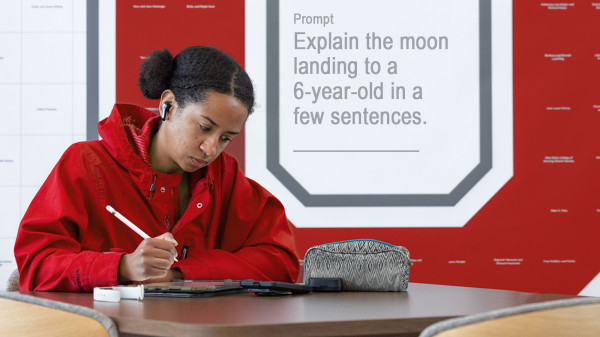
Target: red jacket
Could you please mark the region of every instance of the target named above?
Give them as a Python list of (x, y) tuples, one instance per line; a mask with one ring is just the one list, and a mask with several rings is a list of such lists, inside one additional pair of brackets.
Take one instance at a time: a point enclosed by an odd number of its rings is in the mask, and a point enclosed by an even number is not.
[(153, 238), (170, 230), (177, 242), (178, 260), (172, 267), (180, 269), (186, 279), (239, 279), (274, 280), (295, 282), (298, 272), (298, 260), (294, 246), (294, 239), (282, 205), (276, 198), (254, 181), (244, 176), (233, 157), (224, 152), (208, 166), (192, 174), (190, 178), (191, 200), (183, 216), (179, 220), (178, 184), (182, 175), (153, 172), (148, 162), (147, 152), (151, 133), (158, 123), (158, 116), (150, 111), (131, 105), (116, 105), (109, 117), (99, 123), (98, 129), (102, 140), (77, 143), (68, 148), (32, 201), (20, 224), (14, 250), (20, 274), (20, 288), (26, 290), (91, 291), (94, 287), (116, 285), (119, 261), (123, 254), (133, 252), (143, 239), (107, 211), (105, 206), (109, 204)]

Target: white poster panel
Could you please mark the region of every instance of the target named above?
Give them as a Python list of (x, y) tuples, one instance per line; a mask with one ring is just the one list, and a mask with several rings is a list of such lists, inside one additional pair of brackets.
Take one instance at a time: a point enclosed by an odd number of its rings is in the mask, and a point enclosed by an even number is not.
[(257, 87), (258, 108), (247, 124), (246, 157), (247, 174), (261, 182), (283, 202), (293, 223), (299, 227), (400, 227), (463, 226), (512, 176), (512, 93), (511, 2), (433, 0), (427, 1), (308, 1), (248, 0), (246, 8), (246, 66)]
[(0, 132), (0, 284), (4, 285), (9, 275), (16, 267), (13, 250), (15, 239), (20, 221), (35, 194), (67, 147), (73, 143), (86, 139), (87, 39), (87, 2), (71, 0), (18, 0), (0, 2), (0, 44), (5, 47), (0, 49), (0, 97), (4, 103), (1, 113), (3, 121)]

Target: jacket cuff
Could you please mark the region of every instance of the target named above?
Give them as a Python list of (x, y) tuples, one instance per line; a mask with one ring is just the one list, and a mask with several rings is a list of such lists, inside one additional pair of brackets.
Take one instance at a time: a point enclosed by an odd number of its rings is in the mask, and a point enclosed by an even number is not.
[(110, 286), (114, 286), (118, 285), (117, 276), (118, 278), (118, 270), (121, 258), (126, 253), (122, 252), (117, 253), (115, 252), (106, 252), (97, 254), (90, 267), (86, 282), (89, 287), (88, 291), (92, 291), (94, 287)]

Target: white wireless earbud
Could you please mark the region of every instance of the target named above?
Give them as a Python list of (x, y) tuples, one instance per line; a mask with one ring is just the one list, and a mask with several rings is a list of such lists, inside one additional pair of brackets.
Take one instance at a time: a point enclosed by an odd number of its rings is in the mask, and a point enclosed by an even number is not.
[(162, 106), (162, 111), (161, 116), (162, 120), (165, 120), (166, 116), (166, 114), (170, 108), (171, 105), (168, 103), (163, 103)]

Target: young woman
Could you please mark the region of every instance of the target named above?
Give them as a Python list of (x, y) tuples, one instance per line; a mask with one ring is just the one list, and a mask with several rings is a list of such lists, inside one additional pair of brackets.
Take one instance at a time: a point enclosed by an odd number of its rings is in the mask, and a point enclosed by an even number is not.
[[(101, 140), (73, 144), (63, 155), (31, 203), (21, 222), (14, 250), (20, 274), (21, 290), (92, 291), (94, 287), (139, 282), (164, 281), (174, 279), (250, 279), (294, 282), (298, 273), (298, 263), (292, 232), (281, 203), (261, 186), (243, 175), (234, 158), (222, 150), (239, 134), (254, 105), (254, 94), (251, 81), (246, 72), (228, 55), (212, 47), (194, 46), (181, 51), (174, 59), (167, 50), (153, 52), (140, 68), (139, 85), (144, 96), (159, 100), (160, 116), (139, 106), (116, 104), (109, 117), (98, 124)], [(152, 238), (144, 240), (105, 209), (108, 204)]]

